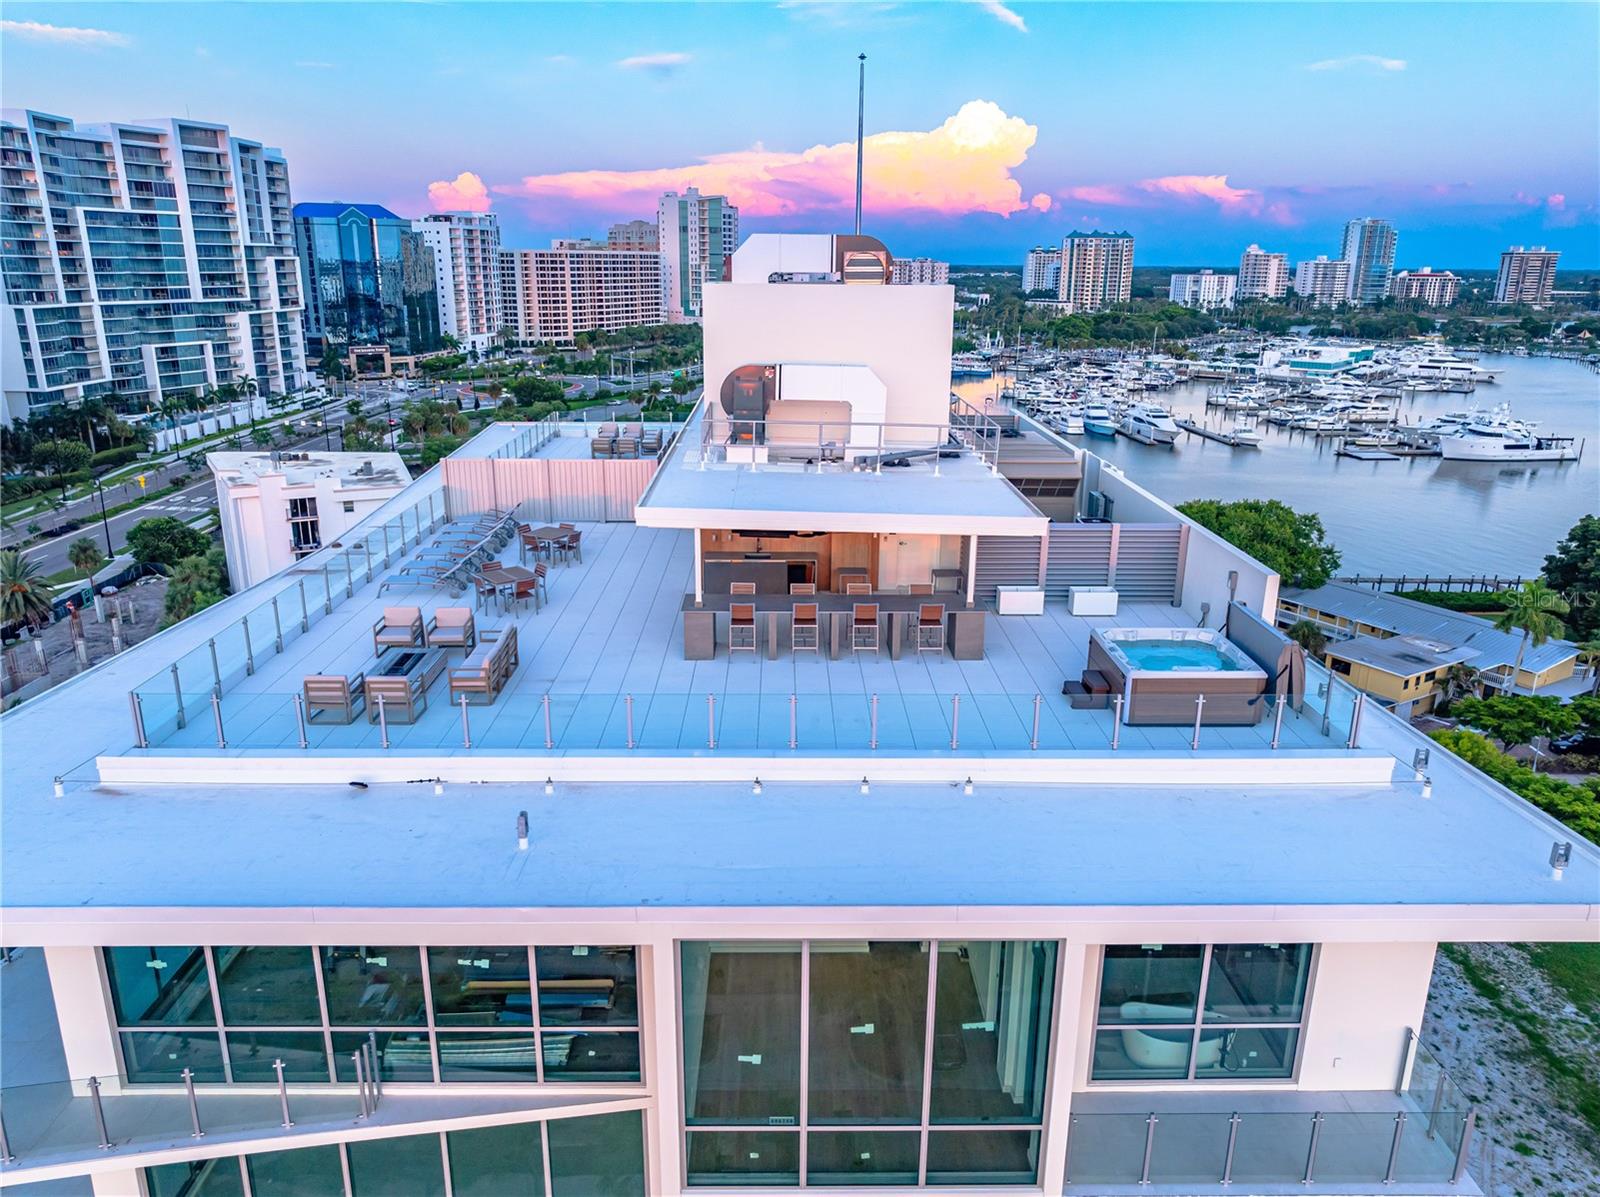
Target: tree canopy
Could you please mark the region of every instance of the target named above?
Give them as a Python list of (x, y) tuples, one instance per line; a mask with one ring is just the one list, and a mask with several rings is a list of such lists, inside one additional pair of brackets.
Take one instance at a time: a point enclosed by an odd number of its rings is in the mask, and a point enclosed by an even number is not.
[(1319, 515), (1297, 512), (1279, 500), (1192, 500), (1178, 506), (1179, 511), (1278, 573), (1287, 586), (1313, 588), (1327, 583), (1342, 562), (1338, 549), (1328, 542)]
[(1555, 697), (1511, 694), (1486, 698), (1462, 698), (1452, 705), (1450, 714), (1464, 725), (1493, 737), (1509, 748), (1533, 743), (1537, 738), (1563, 735), (1577, 729), (1580, 723), (1580, 712)]
[(127, 544), (137, 561), (173, 568), (184, 558), (202, 555), (211, 547), (211, 539), (175, 517), (163, 516), (140, 520), (128, 533)]
[(1490, 777), (1592, 841), (1600, 839), (1600, 779), (1591, 778), (1576, 786), (1536, 772), (1498, 749), (1481, 735), (1458, 729), (1430, 733), (1432, 739)]
[(1569, 607), (1565, 620), (1569, 634), (1575, 639), (1587, 640), (1600, 637), (1600, 516), (1589, 514), (1580, 518), (1544, 562), (1543, 572), (1546, 582), (1564, 598)]

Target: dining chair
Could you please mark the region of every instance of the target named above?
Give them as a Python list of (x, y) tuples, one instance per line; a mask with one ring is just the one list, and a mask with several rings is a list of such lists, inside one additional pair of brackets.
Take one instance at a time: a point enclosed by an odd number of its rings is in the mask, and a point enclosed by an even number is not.
[(942, 654), (945, 648), (946, 638), (945, 609), (944, 604), (934, 603), (919, 604), (917, 630), (917, 652), (930, 651)]
[(733, 651), (748, 650), (755, 654), (757, 647), (755, 605), (747, 603), (735, 603), (730, 606), (730, 629), (729, 642), (730, 656)]
[(878, 653), (880, 648), (879, 605), (875, 603), (858, 603), (853, 606), (852, 621), (852, 652), (871, 651)]
[(791, 651), (809, 650), (820, 654), (820, 641), (818, 611), (819, 607), (816, 602), (794, 604), (791, 628)]

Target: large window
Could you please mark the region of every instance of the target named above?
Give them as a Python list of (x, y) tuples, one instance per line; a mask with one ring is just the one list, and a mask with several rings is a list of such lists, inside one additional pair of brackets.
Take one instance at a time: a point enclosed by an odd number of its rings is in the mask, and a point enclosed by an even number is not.
[(288, 1082), (354, 1081), (354, 1053), (370, 1042), (376, 1049), (381, 1078), (399, 1082), (637, 1082), (641, 1077), (636, 959), (633, 947), (572, 945), (536, 947), (262, 946), (107, 948), (103, 955), (130, 1081), (178, 1083), (187, 1067), (199, 1082), (275, 1083), (278, 1060)]
[(687, 1170), (690, 1185), (799, 1185), (1036, 1184), (1057, 946), (1051, 941), (875, 941), (689, 942), (681, 948)]
[(1093, 1080), (1282, 1079), (1293, 1076), (1310, 975), (1312, 945), (1300, 944), (1164, 945), (1108, 945), (1104, 950), (1092, 1072)]
[(446, 1197), (446, 1176), (453, 1197), (645, 1197), (643, 1117), (637, 1110), (619, 1113), (354, 1142), (145, 1168), (141, 1174), (151, 1197), (271, 1197)]

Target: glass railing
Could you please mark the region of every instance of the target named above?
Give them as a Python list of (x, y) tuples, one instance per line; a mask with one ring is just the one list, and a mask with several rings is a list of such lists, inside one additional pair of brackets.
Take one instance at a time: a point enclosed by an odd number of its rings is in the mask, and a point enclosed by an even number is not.
[(170, 1085), (131, 1084), (122, 1076), (96, 1077), (0, 1088), (0, 1162), (7, 1171), (63, 1162), (88, 1154), (141, 1151), (188, 1145), (206, 1137), (279, 1132), (301, 1134), (358, 1125), (378, 1111), (383, 1086), (370, 1078), (371, 1047), (362, 1049), (362, 1079), (354, 1085), (328, 1086), (311, 1094), (283, 1083), (244, 1087), (197, 1084), (186, 1074)]
[(1458, 1184), (1463, 1175), (1472, 1120), (1461, 1110), (1435, 1120), (1409, 1100), (1397, 1099), (1394, 1109), (1367, 1111), (1296, 1111), (1232, 1110), (1165, 1112), (1073, 1113), (1069, 1121), (1067, 1184), (1312, 1185)]

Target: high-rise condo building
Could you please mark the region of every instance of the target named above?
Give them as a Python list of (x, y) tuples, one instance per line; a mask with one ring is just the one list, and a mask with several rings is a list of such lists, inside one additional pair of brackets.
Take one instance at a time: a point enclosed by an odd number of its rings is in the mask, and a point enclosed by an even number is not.
[(70, 119), (29, 110), (6, 110), (0, 121), (0, 163), (4, 192), (3, 271), (6, 307), (0, 325), (6, 421), (53, 407), (115, 396), (126, 411), (150, 410), (168, 396), (191, 395), (248, 377), (261, 395), (294, 391), (306, 383), (299, 268), (296, 258), (287, 162), (280, 151), (232, 135), (226, 125), (180, 118), (76, 127)]
[(1389, 221), (1373, 218), (1360, 218), (1346, 223), (1340, 257), (1350, 265), (1345, 295), (1352, 303), (1363, 304), (1370, 303), (1385, 297), (1390, 293), (1396, 249), (1396, 233)]
[(1060, 247), (1036, 247), (1028, 251), (1024, 262), (1022, 289), (1025, 295), (1040, 291), (1048, 291), (1053, 297), (1059, 292), (1062, 255)]
[(1234, 303), (1237, 281), (1236, 276), (1229, 274), (1217, 274), (1211, 270), (1203, 270), (1197, 273), (1173, 274), (1169, 286), (1169, 299), (1186, 307), (1202, 309), (1231, 308)]
[(1319, 306), (1335, 306), (1348, 301), (1350, 263), (1343, 260), (1330, 260), (1324, 254), (1313, 260), (1302, 261), (1297, 267), (1294, 286), (1297, 293)]
[(500, 250), (500, 261), (503, 320), (520, 344), (549, 343), (570, 346), (579, 333), (662, 323), (661, 298), (661, 256), (652, 249), (619, 249), (596, 244), (556, 241), (550, 250)]
[(656, 222), (640, 219), (613, 224), (608, 230), (606, 244), (609, 248), (618, 249), (659, 251), (659, 232)]
[(286, 569), (1, 714), (4, 942), (30, 946), (5, 967), (7, 1042), (38, 1071), (4, 1078), (2, 1183), (23, 1193), (88, 1175), (95, 1197), (670, 1197), (800, 1190), (1092, 1197), (1132, 1194), (1477, 1197), (1478, 1108), (1421, 1039), (1439, 942), (1594, 942), (1600, 849), (1474, 769), (1279, 630), (1279, 576), (1102, 461), (1025, 414), (950, 402), (954, 288), (893, 285), (890, 251), (870, 236), (752, 235), (703, 292), (706, 391), (682, 427), (524, 422), (488, 426), (356, 525)]
[(1290, 280), (1287, 254), (1263, 251), (1257, 244), (1250, 244), (1241, 256), (1236, 291), (1238, 299), (1282, 298), (1288, 290)]
[(1551, 251), (1543, 247), (1526, 248), (1517, 246), (1502, 252), (1495, 292), (1495, 301), (1499, 303), (1543, 306), (1550, 303), (1560, 251)]
[(1405, 300), (1417, 300), (1430, 307), (1445, 307), (1453, 305), (1459, 297), (1461, 279), (1451, 271), (1434, 271), (1431, 267), (1425, 266), (1417, 271), (1403, 271), (1396, 274), (1393, 283), (1392, 294), (1395, 298)]
[(295, 233), (305, 291), (305, 329), (311, 355), (318, 356), (330, 350), (342, 356), (356, 346), (383, 346), (396, 356), (432, 352), (441, 346), (440, 305), (435, 257), (423, 234), (417, 232), (411, 222), (376, 204), (298, 203), (293, 210)]
[(429, 215), (414, 223), (414, 228), (421, 233), (433, 254), (442, 333), (454, 337), (463, 348), (484, 352), (500, 334), (503, 324), (500, 309), (499, 219), (491, 213), (456, 212)]
[(1134, 238), (1126, 232), (1113, 233), (1095, 232), (1072, 232), (1064, 240), (1062, 246), (1058, 298), (1073, 305), (1074, 311), (1093, 311), (1110, 304), (1128, 302), (1131, 297), (1131, 282), (1134, 254)]
[(724, 264), (738, 245), (738, 209), (723, 196), (703, 195), (691, 186), (683, 194), (668, 192), (659, 199), (657, 223), (658, 248), (662, 259), (662, 308), (669, 322), (695, 321), (701, 318), (703, 284), (723, 278)]
[(924, 257), (916, 258), (895, 258), (892, 265), (892, 282), (896, 284), (947, 284), (949, 280), (949, 263)]

